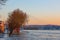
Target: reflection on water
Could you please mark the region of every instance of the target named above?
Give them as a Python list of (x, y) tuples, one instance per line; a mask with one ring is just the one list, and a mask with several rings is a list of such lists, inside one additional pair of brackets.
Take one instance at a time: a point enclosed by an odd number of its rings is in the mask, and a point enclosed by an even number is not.
[(24, 30), (22, 31), (21, 31), (20, 35), (13, 35), (10, 37), (8, 37), (8, 34), (4, 33), (6, 34), (1, 34), (0, 36), (0, 40), (60, 40), (60, 31), (56, 30)]

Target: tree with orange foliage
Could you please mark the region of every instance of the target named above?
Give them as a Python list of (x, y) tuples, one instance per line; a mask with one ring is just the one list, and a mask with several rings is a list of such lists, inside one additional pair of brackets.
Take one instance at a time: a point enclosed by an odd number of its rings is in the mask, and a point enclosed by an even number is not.
[(8, 22), (8, 26), (9, 32), (10, 30), (9, 36), (12, 34), (13, 30), (16, 30), (18, 34), (20, 30), (19, 30), (22, 25), (27, 22), (27, 14), (22, 11), (18, 9), (17, 9), (15, 10), (10, 14), (9, 15), (7, 22)]

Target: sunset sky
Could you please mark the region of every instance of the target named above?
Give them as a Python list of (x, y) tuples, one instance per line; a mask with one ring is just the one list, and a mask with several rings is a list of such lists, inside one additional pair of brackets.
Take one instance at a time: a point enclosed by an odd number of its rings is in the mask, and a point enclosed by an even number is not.
[(8, 0), (6, 3), (6, 5), (1, 6), (0, 12), (0, 16), (3, 21), (5, 18), (5, 21), (8, 16), (8, 13), (18, 8), (23, 11), (27, 13), (29, 16), (29, 20), (28, 24), (35, 24), (39, 25), (43, 24), (47, 24), (60, 25), (60, 0)]

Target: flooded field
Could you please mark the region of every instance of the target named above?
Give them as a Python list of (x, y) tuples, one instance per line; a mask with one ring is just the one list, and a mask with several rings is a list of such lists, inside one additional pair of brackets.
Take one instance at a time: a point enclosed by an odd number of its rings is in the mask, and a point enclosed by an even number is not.
[[(20, 34), (21, 35), (12, 35), (10, 38), (7, 33), (1, 34), (0, 35), (0, 40), (60, 40), (60, 31), (58, 30), (22, 30)], [(5, 32), (6, 32), (6, 31), (5, 30)]]

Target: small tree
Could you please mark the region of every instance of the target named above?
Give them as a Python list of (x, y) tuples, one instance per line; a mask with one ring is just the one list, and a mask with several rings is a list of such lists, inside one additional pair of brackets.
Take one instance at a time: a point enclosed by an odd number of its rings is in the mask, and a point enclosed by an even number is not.
[(9, 32), (10, 30), (9, 36), (12, 34), (13, 30), (16, 30), (18, 34), (20, 30), (19, 30), (22, 25), (27, 22), (27, 14), (18, 9), (17, 9), (15, 10), (10, 14), (9, 13), (9, 17), (7, 21), (8, 22), (8, 26)]

